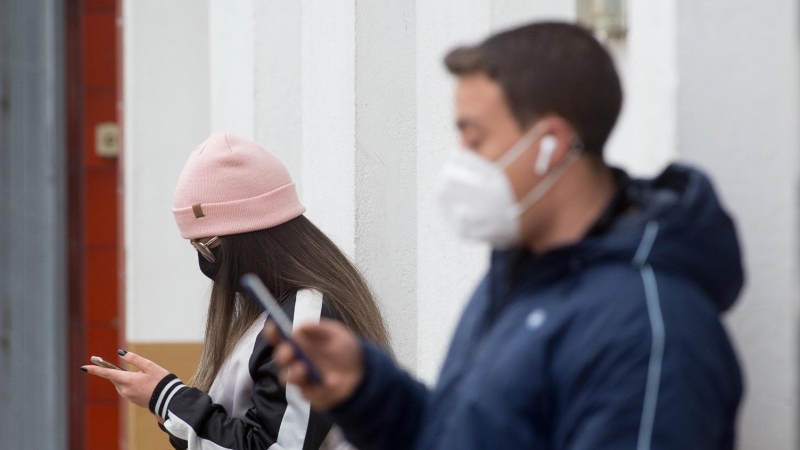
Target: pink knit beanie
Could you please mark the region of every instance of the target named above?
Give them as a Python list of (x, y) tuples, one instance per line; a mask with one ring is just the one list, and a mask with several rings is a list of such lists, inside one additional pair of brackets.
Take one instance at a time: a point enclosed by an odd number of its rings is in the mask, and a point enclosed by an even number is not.
[(243, 137), (227, 132), (216, 132), (193, 150), (182, 172), (175, 191), (173, 203), (173, 212), (182, 237), (188, 239), (236, 234), (273, 227), (286, 222), (303, 214), (305, 209), (298, 199), (294, 184), (285, 166), (273, 155), (258, 144)]

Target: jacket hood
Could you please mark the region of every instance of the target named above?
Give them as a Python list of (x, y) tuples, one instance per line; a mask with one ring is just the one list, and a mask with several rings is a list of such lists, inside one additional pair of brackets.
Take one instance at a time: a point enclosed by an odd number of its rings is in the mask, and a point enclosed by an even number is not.
[(701, 288), (720, 311), (725, 311), (734, 303), (743, 286), (744, 278), (739, 242), (733, 221), (722, 206), (708, 177), (699, 170), (674, 163), (655, 179), (631, 180), (626, 187), (627, 198), (635, 205), (636, 213), (621, 216), (616, 220), (608, 232), (595, 238), (588, 238), (578, 245), (587, 264), (604, 260), (622, 258), (637, 264), (649, 264), (655, 269), (680, 276), (691, 281)]

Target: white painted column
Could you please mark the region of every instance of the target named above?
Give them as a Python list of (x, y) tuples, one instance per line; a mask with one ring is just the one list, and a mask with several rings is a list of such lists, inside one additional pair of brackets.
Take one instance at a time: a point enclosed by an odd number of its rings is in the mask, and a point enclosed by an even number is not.
[(712, 174), (723, 198), (736, 218), (744, 249), (748, 286), (727, 322), (745, 372), (746, 396), (740, 420), (739, 446), (743, 449), (781, 449), (796, 448), (798, 437), (797, 391), (798, 369), (798, 219), (798, 161), (800, 110), (798, 102), (798, 4), (791, 0), (736, 1), (711, 0), (700, 2), (680, 0), (678, 14), (678, 50), (679, 72), (677, 139), (680, 156), (698, 163)]
[(301, 95), (302, 115), (302, 159), (303, 201), (308, 209), (307, 216), (319, 226), (350, 258), (355, 256), (355, 18), (355, 0), (325, 2), (302, 0), (302, 91)]
[(126, 337), (129, 342), (196, 342), (202, 340), (204, 303), (209, 284), (198, 268), (197, 253), (180, 235), (172, 214), (172, 196), (180, 173), (192, 149), (209, 135), (209, 91), (208, 6), (206, 1), (188, 0), (165, 2), (154, 0), (126, 0), (123, 5), (125, 22), (123, 44), (124, 66), (124, 204), (126, 299)]
[(664, 0), (656, 2), (627, 2), (629, 29), (627, 37), (621, 41), (611, 40), (607, 45), (615, 59), (623, 84), (623, 105), (621, 115), (606, 147), (605, 153), (608, 163), (622, 167), (637, 176), (653, 176), (661, 172), (667, 164), (676, 158), (677, 146), (677, 104), (678, 100), (677, 31), (677, 0)]
[(416, 318), (415, 272), (416, 252), (415, 155), (415, 99), (414, 54), (416, 45), (414, 8), (412, 4), (388, 4), (347, 2), (325, 3), (308, 1), (303, 4), (302, 17), (301, 114), (303, 199), (308, 209), (307, 215), (354, 260), (372, 286), (385, 315), (398, 360), (411, 369), (415, 366)]
[(496, 32), (526, 24), (534, 20), (562, 20), (573, 21), (576, 15), (576, 0), (491, 0), (491, 14), (492, 32)]
[(490, 33), (526, 23), (536, 19), (564, 19), (574, 16), (574, 2), (562, 0), (556, 2), (519, 0), (450, 0), (417, 3), (417, 175), (417, 374), (430, 385), (436, 380), (453, 332), (465, 304), (488, 265), (488, 246), (461, 241), (455, 236), (454, 231), (444, 223), (433, 191), (443, 162), (449, 151), (458, 145), (453, 106), (455, 79), (444, 70), (443, 59), (448, 51), (458, 45), (476, 43), (486, 38)]
[(231, 131), (252, 139), (255, 137), (255, 71), (254, 0), (207, 0), (209, 9), (208, 16), (208, 49), (210, 61), (210, 97), (211, 129), (215, 131), (220, 130)]
[(392, 337), (395, 354), (399, 362), (410, 369), (415, 368), (417, 335), (416, 266), (417, 248), (416, 161), (417, 157), (416, 138), (416, 9), (413, 2), (357, 2), (355, 37), (355, 169), (355, 260), (369, 281), (379, 299)]
[(459, 44), (472, 43), (485, 37), (490, 29), (490, 4), (488, 0), (417, 2), (417, 50), (416, 54), (417, 120), (417, 281), (417, 375), (430, 385), (435, 382), (452, 333), (465, 303), (487, 265), (488, 249), (484, 246), (462, 242), (455, 237), (453, 230), (443, 222), (433, 190), (436, 184), (441, 166), (449, 151), (458, 145), (454, 118), (453, 95), (454, 81), (444, 68), (442, 60), (448, 50)]
[(302, 102), (301, 97), (302, 43), (301, 39), (302, 23), (302, 3), (298, 1), (255, 1), (254, 6), (254, 83), (255, 87), (254, 124), (255, 140), (274, 154), (285, 164), (298, 188), (301, 201), (304, 197), (302, 187)]

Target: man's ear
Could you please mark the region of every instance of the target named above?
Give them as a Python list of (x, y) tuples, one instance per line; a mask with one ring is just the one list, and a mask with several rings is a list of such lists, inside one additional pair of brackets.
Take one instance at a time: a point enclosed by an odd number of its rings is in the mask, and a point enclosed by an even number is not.
[(572, 125), (563, 118), (557, 115), (550, 115), (543, 118), (540, 123), (543, 125), (543, 135), (540, 140), (539, 149), (539, 154), (536, 161), (535, 169), (535, 173), (539, 176), (546, 174), (554, 164), (556, 164), (569, 152), (572, 147), (572, 142), (576, 133)]

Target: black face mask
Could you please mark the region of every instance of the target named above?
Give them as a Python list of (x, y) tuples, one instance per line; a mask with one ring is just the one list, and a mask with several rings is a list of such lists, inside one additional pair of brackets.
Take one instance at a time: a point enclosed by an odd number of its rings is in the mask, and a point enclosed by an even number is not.
[(220, 254), (219, 250), (219, 246), (209, 249), (216, 259), (215, 263), (210, 262), (207, 260), (198, 252), (198, 256), (199, 266), (202, 273), (210, 279), (214, 281), (219, 269)]

